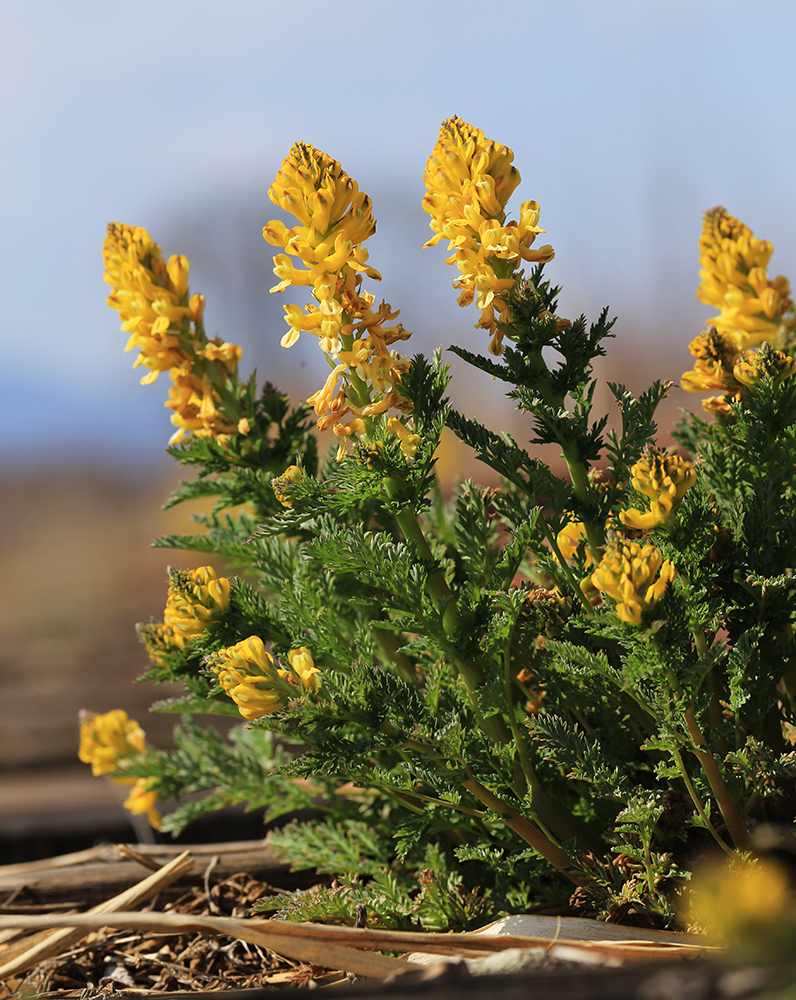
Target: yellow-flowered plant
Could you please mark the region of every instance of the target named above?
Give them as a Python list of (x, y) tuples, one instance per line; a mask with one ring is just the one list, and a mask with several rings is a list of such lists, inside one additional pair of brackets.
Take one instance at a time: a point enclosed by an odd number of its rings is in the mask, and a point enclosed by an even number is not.
[(685, 493), (696, 482), (696, 472), (692, 463), (677, 455), (671, 455), (658, 450), (650, 450), (631, 468), (632, 488), (651, 499), (649, 512), (641, 512), (631, 508), (620, 512), (619, 517), (623, 524), (634, 530), (647, 530), (665, 523), (680, 503)]
[(482, 315), (477, 325), (491, 334), (490, 352), (499, 355), (502, 351), (502, 340), (512, 317), (504, 296), (516, 281), (515, 273), (523, 261), (546, 262), (554, 258), (554, 250), (549, 244), (535, 250), (531, 249), (537, 235), (545, 231), (539, 227), (539, 204), (534, 201), (521, 202), (518, 221), (507, 221), (506, 208), (510, 196), (520, 182), (520, 174), (513, 165), (514, 153), (506, 146), (485, 138), (484, 133), (455, 116), (442, 123), (438, 141), (428, 161), (424, 177), (427, 192), (423, 199), (423, 208), (431, 217), (430, 225), (435, 234), (424, 246), (434, 246), (443, 238), (448, 240), (451, 255), (445, 262), (458, 266), (461, 276), (452, 286), (460, 291), (458, 302), (463, 307), (475, 302)]
[[(568, 561), (572, 560), (583, 542), (587, 540), (586, 527), (582, 521), (569, 521), (556, 537), (556, 543), (564, 559)], [(590, 566), (593, 561), (590, 550), (587, 545), (585, 552), (585, 565)]]
[[(117, 770), (121, 761), (146, 753), (145, 732), (135, 720), (129, 719), (127, 713), (119, 708), (103, 714), (97, 714), (86, 712), (82, 714), (80, 729), (80, 744), (78, 754), (80, 760), (91, 765), (94, 776), (109, 774)], [(121, 783), (133, 783), (127, 779), (119, 779)]]
[[(562, 902), (565, 879), (576, 887), (568, 905), (583, 915), (671, 927), (684, 871), (710, 844), (740, 867), (755, 855), (752, 825), (763, 818), (792, 823), (796, 754), (790, 746), (796, 702), (793, 503), (796, 485), (796, 334), (787, 281), (766, 277), (771, 249), (720, 209), (708, 214), (703, 235), (701, 296), (719, 315), (691, 345), (693, 369), (682, 377), (685, 389), (713, 395), (704, 406), (728, 418), (708, 421), (687, 413), (672, 434), (687, 459), (656, 446), (656, 409), (672, 385), (658, 380), (642, 394), (608, 383), (622, 418), (612, 430), (593, 405), (600, 397), (596, 366), (614, 334), (607, 309), (593, 322), (558, 318), (559, 289), (544, 270), (553, 248), (537, 248), (539, 206), (526, 200), (512, 222), (507, 212), (519, 179), (511, 150), (456, 117), (444, 122), (424, 175), (433, 243), (447, 239), (461, 305), (476, 304), (495, 360), (454, 345), (449, 349), (486, 376), (503, 380), (521, 415), (521, 438), (469, 417), (448, 402), (450, 371), (439, 353), (407, 361), (396, 349), (410, 334), (362, 286), (379, 278), (364, 249), (376, 226), (370, 201), (336, 160), (303, 142), (294, 145), (269, 192), (292, 221), (268, 223), (264, 238), (277, 248), (275, 290), (305, 288), (308, 306), (288, 305), (284, 347), (311, 333), (330, 367), (324, 385), (296, 410), (276, 388), (238, 381), (238, 348), (204, 337), (201, 299), (190, 296), (186, 259), (164, 260), (144, 231), (113, 227), (105, 253), (112, 298), (149, 373), (171, 372), (173, 407), (189, 437), (172, 454), (199, 473), (166, 503), (213, 497), (212, 509), (194, 518), (204, 531), (157, 543), (235, 560), (244, 578), (231, 583), (208, 568), (172, 573), (164, 619), (141, 628), (153, 680), (183, 683), (184, 694), (159, 702), (158, 711), (238, 717), (228, 742), (211, 728), (183, 720), (172, 752), (155, 752), (125, 714), (110, 713), (81, 733), (81, 758), (131, 787), (126, 806), (158, 823), (157, 799), (190, 797), (162, 822), (171, 833), (227, 802), (267, 809), (268, 819), (323, 801), (324, 818), (311, 829), (292, 823), (270, 843), (303, 867), (337, 867), (341, 829), (356, 855), (372, 858), (374, 843), (391, 871), (424, 872), (442, 858), (446, 877), (430, 892), (401, 897), (399, 910), (444, 927), (453, 911), (469, 924), (485, 923), (494, 910)], [(445, 427), (491, 469), (493, 485), (439, 483), (433, 459)], [(337, 446), (321, 461), (314, 424), (337, 434)], [(336, 919), (319, 896), (315, 913)]]
[(149, 789), (149, 779), (129, 777), (113, 776), (127, 761), (146, 754), (147, 749), (145, 732), (136, 721), (128, 718), (127, 713), (119, 708), (103, 714), (81, 712), (79, 759), (91, 765), (94, 776), (109, 775), (115, 784), (133, 786), (123, 806), (133, 813), (145, 815), (151, 826), (158, 829), (163, 819), (156, 808), (157, 793)]
[(273, 713), (285, 706), (290, 698), (296, 697), (302, 691), (317, 691), (320, 672), (314, 665), (311, 655), (306, 647), (299, 647), (289, 654), (290, 670), (279, 668), (259, 637), (252, 636), (234, 645), (221, 650), (210, 658), (209, 667), (217, 676), (221, 687), (236, 704), (241, 715), (249, 722)]
[(229, 610), (230, 581), (226, 578), (216, 578), (214, 567), (204, 566), (195, 570), (183, 571), (172, 571), (164, 617), (164, 625), (172, 631), (175, 645), (181, 647), (196, 636), (201, 634), (214, 622), (221, 620)]
[(245, 435), (250, 426), (240, 403), (241, 389), (237, 375), (237, 367), (242, 355), (241, 347), (216, 339), (208, 340), (204, 330), (203, 317), (205, 301), (201, 294), (190, 295), (188, 286), (189, 262), (185, 256), (175, 255), (164, 261), (160, 248), (143, 228), (110, 223), (104, 245), (105, 281), (113, 288), (107, 303), (119, 312), (123, 330), (131, 334), (125, 350), (140, 350), (133, 367), (142, 365), (150, 370), (141, 380), (142, 384), (154, 383), (159, 372), (170, 372), (172, 384), (166, 406), (173, 411), (171, 421), (177, 428), (169, 443), (177, 442), (186, 432), (223, 439), (236, 431)]
[(362, 289), (362, 275), (378, 281), (382, 276), (367, 263), (369, 255), (363, 244), (377, 229), (370, 200), (337, 161), (306, 143), (295, 143), (269, 190), (270, 200), (296, 218), (299, 224), (288, 229), (282, 221), (271, 221), (262, 229), (266, 241), (287, 251), (274, 257), (274, 272), (280, 280), (270, 291), (278, 293), (291, 286), (310, 286), (317, 304), (284, 306), (289, 329), (280, 342), (285, 349), (294, 345), (303, 331), (314, 333), (332, 369), (323, 387), (307, 400), (317, 413), (319, 430), (331, 427), (341, 440), (337, 458), (345, 456), (347, 439), (366, 433), (368, 420), (393, 408), (405, 413), (411, 408), (400, 392), (401, 378), (408, 368), (408, 362), (389, 347), (411, 335), (400, 323), (390, 325), (399, 315), (386, 301), (374, 310), (374, 296)]
[(603, 556), (590, 578), (594, 587), (615, 601), (617, 615), (628, 624), (640, 625), (644, 611), (662, 599), (668, 583), (677, 575), (674, 565), (668, 560), (664, 560), (661, 552), (652, 544), (644, 544), (615, 536), (609, 543)]

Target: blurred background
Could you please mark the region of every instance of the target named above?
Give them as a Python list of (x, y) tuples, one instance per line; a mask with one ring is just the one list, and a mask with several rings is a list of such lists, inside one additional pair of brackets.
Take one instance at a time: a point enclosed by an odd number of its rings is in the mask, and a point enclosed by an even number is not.
[[(270, 296), (272, 248), (262, 239), (262, 225), (276, 214), (267, 189), (294, 140), (306, 140), (337, 158), (372, 198), (380, 227), (369, 244), (371, 261), (385, 277), (375, 292), (402, 310), (402, 322), (414, 333), (407, 354), (455, 344), (486, 351), (474, 308), (459, 310), (442, 248), (421, 249), (431, 232), (421, 207), (423, 170), (442, 120), (455, 113), (512, 148), (523, 180), (514, 200), (536, 199), (556, 257), (546, 273), (563, 286), (560, 313), (595, 318), (605, 304), (619, 320), (602, 374), (642, 391), (653, 378), (678, 378), (690, 366), (687, 346), (711, 312), (696, 300), (701, 213), (718, 202), (776, 246), (770, 272), (796, 275), (796, 82), (792, 52), (796, 7), (790, 0), (556, 0), (505, 0), (495, 7), (471, 0), (344, 0), (290, 4), (261, 0), (141, 0), (132, 5), (95, 0), (5, 0), (0, 7), (2, 121), (0, 278), (2, 297), (0, 584), (0, 843), (34, 835), (33, 812), (120, 817), (118, 800), (76, 760), (76, 711), (126, 707), (158, 742), (168, 740), (172, 719), (145, 715), (155, 690), (132, 683), (145, 665), (132, 625), (163, 613), (166, 565), (195, 566), (203, 561), (148, 548), (153, 536), (188, 527), (187, 514), (158, 509), (179, 476), (163, 450), (170, 435), (165, 378), (142, 388), (107, 298), (100, 252), (108, 220), (144, 226), (165, 251), (190, 257), (192, 290), (207, 295), (207, 331), (244, 346), (243, 367), (303, 398), (320, 386), (326, 368), (311, 336), (284, 351), (282, 305), (301, 297)], [(459, 407), (526, 440), (529, 435), (495, 385), (454, 359), (454, 400)], [(698, 400), (674, 389), (661, 414), (662, 430)], [(443, 462), (446, 476), (470, 470), (466, 455), (449, 449)]]

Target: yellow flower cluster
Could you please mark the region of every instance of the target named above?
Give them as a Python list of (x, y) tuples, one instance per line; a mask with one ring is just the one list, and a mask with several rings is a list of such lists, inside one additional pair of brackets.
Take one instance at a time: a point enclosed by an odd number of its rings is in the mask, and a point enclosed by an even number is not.
[(616, 537), (610, 541), (602, 558), (590, 578), (591, 585), (615, 601), (617, 614), (625, 622), (637, 625), (641, 623), (643, 612), (662, 598), (668, 582), (676, 576), (675, 566), (669, 561), (664, 559), (660, 551), (653, 544), (642, 544)]
[(229, 609), (230, 581), (226, 578), (216, 578), (215, 570), (210, 565), (193, 570), (172, 572), (164, 616), (164, 625), (172, 630), (176, 644), (180, 647), (207, 629), (210, 624), (222, 618)]
[(781, 383), (796, 373), (796, 360), (783, 352), (762, 346), (759, 350), (749, 353), (735, 365), (733, 371), (736, 382), (745, 387), (751, 387), (760, 376), (767, 376), (777, 383)]
[(448, 239), (451, 255), (445, 262), (458, 266), (461, 276), (452, 286), (460, 291), (458, 303), (465, 307), (474, 301), (482, 314), (477, 326), (491, 333), (490, 352), (501, 354), (505, 326), (510, 322), (510, 311), (504, 297), (516, 280), (515, 273), (521, 261), (546, 262), (553, 258), (554, 250), (548, 244), (536, 250), (530, 249), (537, 235), (545, 231), (538, 227), (539, 205), (533, 200), (520, 204), (519, 221), (506, 222), (506, 206), (510, 196), (520, 182), (519, 172), (512, 164), (514, 154), (509, 148), (484, 137), (484, 132), (453, 116), (442, 124), (437, 143), (429, 158), (424, 176), (427, 191), (422, 204), (431, 217), (430, 225), (435, 234), (424, 246), (434, 246), (443, 238)]
[[(408, 368), (408, 361), (389, 349), (391, 345), (410, 336), (400, 323), (390, 325), (398, 316), (386, 302), (374, 310), (374, 297), (361, 289), (363, 274), (380, 281), (380, 274), (368, 264), (368, 252), (361, 244), (376, 231), (371, 202), (337, 161), (306, 143), (295, 143), (268, 191), (271, 201), (294, 216), (299, 224), (291, 228), (279, 221), (271, 221), (262, 229), (266, 241), (287, 251), (274, 257), (274, 272), (280, 280), (270, 291), (279, 292), (290, 286), (310, 286), (317, 304), (308, 304), (304, 310), (294, 304), (284, 307), (289, 329), (280, 342), (286, 349), (294, 345), (303, 330), (314, 334), (333, 368), (323, 387), (307, 400), (316, 410), (319, 430), (332, 427), (341, 440), (339, 458), (345, 454), (347, 438), (365, 433), (367, 419), (394, 408), (406, 413), (410, 407), (399, 391), (401, 378)], [(353, 418), (345, 425), (340, 420), (349, 413)]]
[(215, 622), (221, 620), (229, 610), (230, 581), (226, 578), (216, 578), (215, 570), (208, 565), (195, 570), (183, 571), (170, 570), (170, 582), (163, 622), (153, 622), (138, 626), (138, 633), (152, 662), (163, 666), (169, 653), (184, 648), (192, 639), (201, 634)]
[(650, 450), (631, 468), (632, 484), (635, 490), (651, 499), (650, 510), (644, 513), (631, 509), (619, 512), (619, 518), (627, 527), (637, 530), (646, 530), (664, 523), (680, 503), (685, 493), (696, 481), (696, 473), (692, 463), (676, 455), (670, 455), (665, 452)]
[(731, 402), (743, 399), (744, 389), (750, 387), (762, 373), (781, 383), (796, 371), (796, 361), (784, 352), (776, 350), (765, 342), (758, 348), (740, 353), (737, 346), (738, 338), (727, 334), (720, 334), (711, 326), (690, 344), (689, 349), (696, 359), (693, 371), (685, 372), (680, 383), (686, 391), (693, 392), (717, 390), (722, 394), (705, 399), (702, 404), (705, 411), (729, 416), (731, 412)]
[(700, 300), (719, 309), (719, 314), (711, 319), (705, 331), (688, 348), (696, 360), (693, 369), (682, 376), (681, 385), (688, 392), (717, 391), (721, 394), (702, 401), (707, 412), (730, 415), (732, 401), (742, 400), (744, 381), (736, 376), (738, 371), (745, 372), (744, 364), (756, 364), (743, 354), (764, 344), (778, 344), (796, 323), (788, 280), (781, 275), (769, 281), (766, 268), (773, 251), (771, 243), (756, 239), (750, 229), (718, 206), (705, 214), (700, 242), (701, 283), (697, 293)]
[[(104, 714), (81, 713), (79, 760), (91, 765), (94, 776), (113, 774), (126, 760), (146, 753), (145, 733), (137, 722), (129, 718), (124, 710), (116, 709)], [(123, 806), (135, 814), (144, 814), (153, 828), (160, 828), (162, 819), (156, 807), (157, 793), (149, 788), (150, 781), (146, 778), (127, 778), (118, 777), (110, 779), (116, 784), (133, 786)]]
[(701, 283), (697, 293), (699, 300), (720, 310), (719, 315), (710, 320), (719, 332), (739, 336), (741, 349), (776, 340), (788, 313), (793, 309), (789, 284), (785, 277), (779, 275), (772, 281), (767, 278), (766, 267), (773, 252), (772, 243), (754, 238), (750, 229), (719, 206), (705, 213), (700, 244)]
[(293, 499), (290, 487), (300, 482), (303, 478), (302, 470), (296, 465), (290, 465), (281, 476), (275, 477), (271, 480), (271, 485), (278, 500), (283, 506), (288, 508), (293, 506)]
[(187, 430), (198, 435), (222, 438), (236, 431), (246, 433), (249, 426), (241, 412), (237, 366), (242, 354), (241, 347), (217, 339), (207, 340), (203, 324), (204, 298), (201, 294), (188, 295), (189, 262), (185, 256), (175, 255), (164, 261), (160, 248), (143, 228), (110, 223), (104, 245), (105, 281), (113, 288), (107, 303), (119, 312), (123, 330), (131, 334), (125, 350), (140, 350), (133, 367), (144, 365), (150, 372), (141, 379), (142, 385), (154, 382), (159, 372), (170, 371), (172, 385), (166, 406), (173, 411), (171, 421), (178, 428), (169, 443), (177, 442)]
[(249, 722), (282, 709), (289, 699), (297, 694), (297, 689), (317, 692), (320, 673), (315, 666), (311, 655), (306, 647), (299, 647), (288, 654), (291, 670), (279, 669), (259, 637), (252, 636), (213, 655), (209, 665), (217, 675), (222, 688), (238, 707), (240, 714)]

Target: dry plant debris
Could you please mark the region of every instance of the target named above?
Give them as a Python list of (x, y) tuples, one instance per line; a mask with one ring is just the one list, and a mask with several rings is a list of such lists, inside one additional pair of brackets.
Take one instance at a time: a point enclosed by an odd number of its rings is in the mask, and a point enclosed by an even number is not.
[[(12, 996), (53, 998), (110, 996), (116, 994), (140, 996), (195, 992), (210, 993), (268, 987), (337, 984), (351, 974), (382, 979), (424, 970), (414, 960), (422, 954), (472, 959), (497, 952), (536, 951), (546, 965), (567, 962), (617, 965), (705, 954), (706, 946), (676, 935), (661, 935), (666, 941), (632, 940), (630, 928), (627, 941), (566, 941), (571, 929), (552, 937), (486, 933), (446, 934), (410, 933), (265, 920), (251, 917), (254, 904), (269, 888), (243, 871), (213, 883), (214, 856), (205, 868), (202, 887), (195, 886), (158, 912), (156, 893), (189, 869), (194, 861), (186, 851), (133, 887), (85, 913), (34, 915), (27, 913), (8, 914), (8, 901), (0, 905), (7, 913), (0, 918), (0, 999)], [(389, 957), (379, 952), (415, 952), (406, 960)], [(149, 908), (136, 913), (128, 909), (149, 900)], [(126, 849), (127, 858), (136, 853)]]

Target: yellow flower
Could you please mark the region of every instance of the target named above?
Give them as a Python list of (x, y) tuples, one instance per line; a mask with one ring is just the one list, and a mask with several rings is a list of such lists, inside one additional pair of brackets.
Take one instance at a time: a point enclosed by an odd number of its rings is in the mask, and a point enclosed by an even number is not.
[(314, 692), (318, 691), (318, 678), (321, 673), (315, 665), (310, 651), (306, 647), (302, 646), (289, 651), (288, 660), (291, 667), (300, 680), (306, 690)]
[[(79, 760), (92, 765), (92, 773), (96, 776), (112, 773), (118, 769), (121, 763), (127, 759), (144, 753), (146, 749), (145, 734), (138, 722), (128, 718), (127, 713), (120, 709), (116, 709), (103, 714), (81, 713)], [(112, 779), (118, 784), (133, 784), (135, 779)]]
[(201, 294), (188, 295), (189, 262), (185, 256), (176, 255), (164, 261), (159, 248), (144, 229), (112, 223), (109, 227), (104, 247), (105, 279), (113, 288), (107, 303), (119, 312), (123, 330), (131, 334), (125, 350), (140, 349), (134, 366), (143, 365), (151, 371), (141, 379), (143, 384), (153, 383), (160, 371), (169, 371), (173, 383), (165, 405), (173, 411), (171, 421), (177, 428), (169, 443), (179, 441), (187, 431), (221, 440), (236, 431), (241, 417), (241, 398), (244, 392), (237, 375), (237, 367), (243, 352), (239, 346), (206, 337), (203, 324), (204, 298)]
[(281, 709), (295, 691), (288, 679), (288, 671), (277, 669), (271, 656), (265, 649), (261, 639), (252, 636), (213, 655), (209, 665), (217, 675), (222, 688), (238, 707), (240, 713), (245, 719), (252, 721)]
[(735, 379), (745, 387), (750, 387), (762, 376), (767, 376), (772, 379), (778, 384), (790, 377), (796, 372), (796, 360), (783, 352), (764, 345), (761, 349), (753, 352), (748, 352), (746, 356), (734, 366), (733, 372)]
[(105, 268), (105, 281), (114, 289), (106, 302), (119, 312), (123, 330), (131, 334), (125, 350), (138, 348), (140, 352), (133, 366), (144, 365), (151, 373), (142, 379), (142, 383), (154, 382), (158, 373), (180, 365), (186, 358), (186, 346), (191, 340), (190, 324), (194, 314), (187, 296), (188, 260), (184, 257), (171, 257), (168, 262), (163, 260), (160, 248), (143, 228), (111, 223), (108, 227), (103, 253)]
[(701, 283), (697, 293), (700, 300), (719, 309), (719, 315), (711, 320), (719, 332), (740, 335), (743, 348), (775, 340), (783, 328), (795, 325), (793, 317), (787, 318), (793, 309), (788, 280), (779, 275), (772, 281), (767, 278), (766, 267), (773, 252), (773, 244), (755, 238), (750, 229), (719, 206), (706, 213), (703, 219), (703, 231), (700, 240)]
[(424, 176), (427, 192), (423, 199), (423, 208), (431, 217), (430, 226), (435, 234), (424, 246), (433, 246), (443, 238), (448, 239), (451, 255), (445, 262), (458, 266), (461, 276), (452, 286), (460, 291), (458, 302), (463, 307), (475, 301), (482, 315), (477, 326), (491, 333), (490, 351), (496, 355), (502, 352), (503, 327), (510, 322), (510, 311), (504, 297), (516, 281), (515, 272), (522, 261), (545, 262), (554, 258), (553, 248), (547, 245), (537, 250), (530, 249), (538, 233), (545, 232), (538, 226), (539, 206), (534, 200), (521, 203), (519, 222), (506, 221), (506, 203), (520, 181), (519, 173), (512, 163), (514, 154), (508, 147), (486, 139), (483, 132), (455, 116), (442, 123), (437, 143), (429, 158)]
[[(586, 540), (586, 527), (584, 523), (579, 521), (571, 521), (557, 534), (556, 543), (564, 559), (569, 561), (573, 559), (582, 541)], [(585, 565), (589, 566), (593, 562), (590, 550), (587, 545), (585, 552)]]
[[(279, 292), (290, 286), (310, 286), (317, 304), (285, 306), (285, 317), (290, 330), (281, 339), (282, 347), (293, 347), (302, 332), (312, 332), (333, 366), (324, 386), (308, 399), (317, 413), (319, 430), (341, 427), (340, 420), (349, 413), (363, 420), (394, 407), (405, 409), (408, 404), (398, 391), (401, 376), (408, 368), (407, 360), (388, 350), (389, 346), (410, 336), (400, 323), (388, 326), (399, 314), (384, 302), (374, 310), (374, 297), (361, 289), (363, 275), (380, 281), (380, 274), (367, 264), (368, 254), (361, 244), (376, 231), (371, 202), (335, 159), (307, 144), (297, 142), (284, 162), (268, 194), (272, 201), (296, 217), (300, 225), (288, 229), (281, 221), (270, 222), (263, 228), (264, 239), (287, 252), (275, 256), (274, 272), (280, 280), (270, 291)], [(341, 435), (338, 460), (346, 454), (346, 437), (365, 432), (364, 428)]]
[(662, 598), (668, 582), (676, 577), (676, 570), (671, 562), (663, 559), (661, 552), (652, 544), (643, 545), (634, 541), (625, 541), (617, 537), (610, 542), (600, 562), (590, 577), (592, 585), (616, 602), (616, 612), (622, 620), (631, 624), (640, 624), (643, 612)]
[(303, 478), (302, 470), (296, 465), (291, 465), (287, 469), (281, 476), (275, 477), (271, 480), (271, 485), (278, 500), (285, 507), (292, 507), (293, 503), (291, 486), (301, 482)]
[(151, 827), (158, 830), (162, 824), (162, 817), (156, 806), (158, 799), (157, 793), (149, 788), (149, 778), (139, 778), (135, 783), (124, 803), (124, 808), (136, 815), (145, 815)]
[(411, 462), (417, 450), (421, 439), (419, 435), (411, 432), (409, 428), (400, 419), (390, 417), (387, 422), (387, 429), (389, 433), (397, 437), (402, 451), (407, 462)]
[(172, 627), (159, 622), (152, 621), (137, 626), (137, 633), (140, 640), (143, 644), (150, 659), (153, 663), (161, 666), (165, 665), (167, 655), (173, 651), (182, 649), (185, 644), (184, 638), (176, 633)]
[(206, 566), (190, 571), (172, 571), (164, 618), (164, 626), (171, 629), (176, 645), (181, 646), (203, 632), (213, 623), (223, 618), (229, 609), (230, 581), (226, 578), (216, 578), (214, 567)]
[[(706, 330), (689, 345), (689, 350), (695, 359), (694, 369), (683, 374), (681, 380), (681, 387), (687, 392), (719, 391), (724, 395), (703, 401), (703, 408), (710, 412), (716, 412), (715, 399), (723, 399), (726, 395), (728, 401), (740, 398), (741, 387), (734, 375), (734, 368), (741, 355), (741, 335), (736, 333), (719, 333), (715, 326), (709, 325)], [(725, 402), (726, 408), (729, 414), (729, 404)]]
[(647, 530), (666, 521), (681, 501), (686, 491), (696, 480), (696, 473), (692, 463), (676, 455), (669, 455), (660, 451), (648, 451), (631, 469), (633, 488), (651, 499), (650, 510), (644, 513), (631, 509), (620, 512), (618, 517), (628, 527), (638, 530)]

